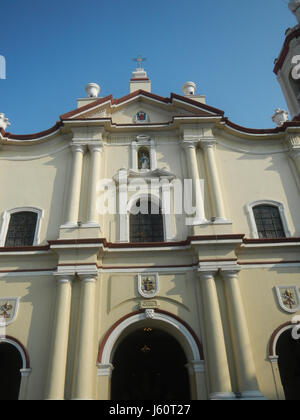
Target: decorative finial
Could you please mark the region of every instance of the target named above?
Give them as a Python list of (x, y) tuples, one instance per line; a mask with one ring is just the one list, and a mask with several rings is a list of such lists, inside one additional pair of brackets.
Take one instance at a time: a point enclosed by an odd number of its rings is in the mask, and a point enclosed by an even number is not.
[(139, 54), (138, 57), (133, 59), (133, 61), (137, 62), (138, 66), (138, 69), (142, 69), (142, 62), (147, 60), (145, 59), (147, 58), (142, 58), (141, 54), (140, 56)]
[(86, 86), (85, 90), (89, 98), (97, 98), (100, 91), (100, 86), (98, 84), (94, 83), (90, 83)]
[(281, 127), (287, 120), (288, 122), (288, 112), (284, 110), (277, 108), (275, 111), (274, 115), (272, 117), (272, 121), (279, 127)]
[(288, 6), (292, 13), (295, 15), (298, 22), (299, 24), (300, 22), (300, 0), (290, 0)]
[(0, 113), (0, 129), (2, 128), (5, 132), (8, 125), (9, 126), (11, 125), (8, 119), (9, 118), (5, 118), (5, 114), (4, 113)]

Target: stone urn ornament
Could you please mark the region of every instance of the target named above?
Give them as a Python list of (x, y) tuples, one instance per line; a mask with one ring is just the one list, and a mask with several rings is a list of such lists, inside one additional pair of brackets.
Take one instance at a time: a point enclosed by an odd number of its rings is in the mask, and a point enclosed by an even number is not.
[(89, 98), (97, 98), (99, 94), (100, 90), (100, 86), (98, 84), (94, 83), (90, 83), (86, 86), (85, 90)]
[(4, 113), (0, 113), (0, 129), (2, 128), (5, 132), (8, 125), (9, 126), (11, 125), (8, 119), (9, 118), (6, 118)]

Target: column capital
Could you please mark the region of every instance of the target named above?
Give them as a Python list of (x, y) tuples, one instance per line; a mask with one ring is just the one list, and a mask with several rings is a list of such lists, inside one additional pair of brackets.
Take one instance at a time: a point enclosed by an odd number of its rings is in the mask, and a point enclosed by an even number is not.
[(209, 280), (213, 278), (213, 280), (217, 272), (217, 270), (206, 271), (208, 270), (206, 269), (204, 269), (198, 268), (198, 272), (200, 279), (201, 280), (206, 281), (204, 280)]
[(190, 148), (195, 149), (197, 146), (199, 142), (199, 138), (197, 138), (183, 137), (182, 143), (182, 147), (185, 149), (189, 149)]
[(241, 269), (240, 267), (231, 267), (233, 268), (220, 269), (220, 272), (222, 276), (225, 280), (235, 278), (237, 278)]
[(70, 147), (73, 153), (85, 153), (86, 147), (86, 145), (80, 143), (76, 144), (77, 143), (72, 143), (71, 142)]
[(288, 147), (290, 152), (299, 152), (300, 150), (300, 132), (299, 134), (295, 133), (288, 136), (287, 137), (284, 142)]
[(89, 150), (91, 153), (96, 152), (101, 152), (103, 151), (103, 147), (104, 147), (102, 142), (96, 142), (94, 143), (89, 143), (87, 146)]
[(71, 275), (65, 275), (58, 273), (54, 273), (54, 275), (56, 278), (57, 284), (71, 284), (73, 282), (74, 278), (74, 276), (70, 274)]
[(78, 273), (78, 277), (79, 277), (82, 283), (96, 283), (98, 275), (98, 272), (83, 273), (79, 272), (81, 273)]
[(214, 149), (217, 143), (214, 137), (202, 137), (199, 142), (200, 145), (203, 150), (210, 149)]

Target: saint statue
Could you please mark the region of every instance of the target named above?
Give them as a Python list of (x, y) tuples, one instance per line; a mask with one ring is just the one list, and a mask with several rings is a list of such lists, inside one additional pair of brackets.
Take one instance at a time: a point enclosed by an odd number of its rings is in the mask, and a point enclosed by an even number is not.
[(145, 151), (143, 150), (139, 157), (139, 169), (150, 169), (150, 163), (149, 154)]

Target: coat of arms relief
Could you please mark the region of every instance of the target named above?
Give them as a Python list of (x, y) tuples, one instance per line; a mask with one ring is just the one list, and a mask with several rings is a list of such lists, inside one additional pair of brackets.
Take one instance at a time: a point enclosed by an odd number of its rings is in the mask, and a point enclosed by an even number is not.
[(16, 320), (18, 310), (19, 302), (19, 298), (17, 297), (14, 297), (10, 298), (0, 298), (0, 327), (4, 327)]
[(140, 295), (145, 298), (152, 298), (157, 295), (158, 291), (158, 274), (156, 273), (152, 273), (150, 274), (139, 274), (138, 277), (138, 290)]
[(277, 286), (276, 288), (276, 292), (279, 304), (282, 309), (286, 312), (291, 313), (295, 313), (300, 310), (300, 295), (299, 290), (297, 286), (293, 285), (294, 286)]

